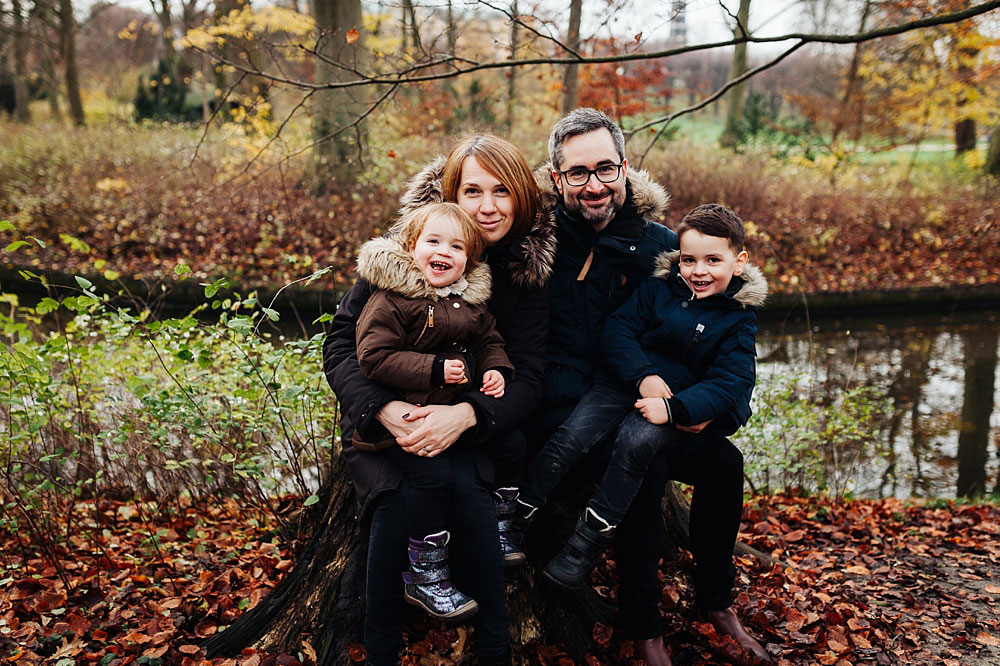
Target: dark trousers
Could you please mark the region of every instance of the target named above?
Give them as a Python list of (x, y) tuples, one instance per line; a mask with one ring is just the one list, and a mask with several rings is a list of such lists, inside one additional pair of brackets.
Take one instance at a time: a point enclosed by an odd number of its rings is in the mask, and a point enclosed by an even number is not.
[[(447, 529), (446, 518), (452, 495), (454, 477), (451, 453), (456, 450), (468, 448), (469, 444), (462, 439), (443, 455), (425, 457), (406, 452), (398, 446), (392, 446), (382, 451), (403, 474), (410, 483), (406, 511), (407, 532), (411, 538), (418, 540)], [(494, 437), (481, 446), (487, 447), (485, 453), (493, 460), (495, 467), (495, 482), (498, 487), (515, 485), (522, 469), (525, 452), (525, 438), (517, 429)]]
[[(660, 449), (651, 457), (644, 479), (616, 531), (614, 545), (620, 586), (618, 596), (622, 623), (627, 639), (645, 639), (663, 635), (658, 606), (661, 592), (658, 577), (658, 562), (661, 555), (660, 542), (661, 502), (667, 480), (676, 480), (694, 487), (690, 523), (691, 548), (695, 563), (694, 582), (698, 609), (704, 611), (725, 609), (731, 605), (731, 592), (735, 577), (732, 554), (738, 533), (743, 503), (743, 458), (739, 450), (724, 436), (709, 433), (699, 438), (683, 437), (668, 451)], [(580, 462), (593, 478), (603, 477), (613, 452), (615, 427), (620, 418), (607, 429), (603, 438), (592, 446), (592, 453)], [(561, 414), (555, 409), (545, 415), (550, 419), (569, 418), (569, 410), (564, 409)], [(536, 431), (529, 435), (529, 442), (537, 441), (543, 433)], [(529, 471), (536, 460), (532, 459), (528, 465)]]
[[(478, 477), (472, 453), (463, 447), (455, 446), (437, 457), (450, 465), (452, 501), (447, 506), (445, 525), (452, 533), (449, 562), (456, 587), (479, 603), (479, 611), (473, 619), (475, 645), (480, 664), (509, 664), (508, 621), (504, 597), (503, 560), (491, 494)], [(375, 509), (368, 532), (365, 631), (364, 640), (368, 664), (375, 666), (394, 666), (399, 663), (398, 653), (402, 645), (401, 634), (405, 618), (401, 572), (407, 568), (407, 509), (413, 493), (410, 482), (405, 480), (399, 489), (381, 496)]]
[(657, 453), (677, 443), (677, 431), (669, 424), (658, 425), (650, 423), (633, 407), (636, 397), (634, 391), (598, 382), (581, 400), (570, 415), (528, 465), (523, 477), (521, 500), (533, 506), (541, 507), (563, 478), (590, 450), (616, 433), (598, 493), (589, 504), (598, 515), (613, 525), (621, 523), (640, 488)]

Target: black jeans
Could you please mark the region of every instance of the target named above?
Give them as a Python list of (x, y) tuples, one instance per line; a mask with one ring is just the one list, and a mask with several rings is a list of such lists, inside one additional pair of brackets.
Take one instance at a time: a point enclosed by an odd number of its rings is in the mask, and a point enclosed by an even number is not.
[[(448, 462), (451, 468), (452, 500), (447, 506), (446, 525), (452, 534), (449, 562), (453, 580), (457, 588), (479, 602), (479, 611), (472, 621), (475, 630), (473, 636), (480, 663), (509, 663), (508, 620), (504, 597), (503, 560), (491, 494), (479, 479), (472, 454), (466, 447), (454, 446), (445, 453), (436, 457)], [(400, 662), (398, 654), (402, 644), (401, 634), (405, 619), (401, 572), (407, 568), (407, 503), (412, 494), (409, 482), (405, 480), (399, 489), (383, 495), (378, 501), (368, 532), (365, 631), (364, 640), (368, 664), (375, 666), (394, 666)]]
[(529, 505), (541, 507), (568, 471), (572, 468), (593, 448), (616, 433), (598, 492), (589, 504), (598, 515), (613, 525), (621, 523), (640, 488), (657, 452), (677, 443), (677, 431), (669, 424), (658, 425), (648, 422), (633, 406), (636, 399), (635, 392), (608, 384), (597, 383), (581, 400), (570, 415), (528, 465), (523, 478), (521, 499)]

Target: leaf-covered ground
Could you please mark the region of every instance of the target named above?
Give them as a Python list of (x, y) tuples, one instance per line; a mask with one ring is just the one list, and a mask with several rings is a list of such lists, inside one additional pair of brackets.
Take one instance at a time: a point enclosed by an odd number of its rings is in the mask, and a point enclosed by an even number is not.
[[(740, 588), (736, 604), (741, 616), (781, 665), (936, 664), (1000, 664), (1000, 508), (994, 505), (936, 505), (894, 500), (841, 502), (826, 498), (758, 497), (747, 506), (741, 539), (782, 562), (782, 566), (765, 566), (750, 558), (739, 558)], [(236, 659), (206, 661), (197, 644), (228, 625), (242, 610), (258, 602), (293, 564), (292, 550), (279, 545), (274, 531), (225, 504), (187, 507), (165, 520), (152, 520), (144, 505), (103, 502), (78, 504), (74, 510), (74, 527), (62, 549), (41, 554), (23, 533), (0, 532), (3, 572), (0, 581), (0, 657), (5, 663), (94, 664), (310, 664), (313, 653), (307, 637), (296, 655), (269, 655), (247, 651)], [(662, 605), (667, 642), (677, 665), (745, 663), (737, 646), (691, 616), (690, 557), (664, 563)], [(467, 629), (420, 621), (410, 628), (405, 664), (454, 664), (469, 656)], [(596, 625), (586, 664), (632, 664), (632, 645), (620, 639), (618, 627)], [(524, 650), (535, 664), (573, 664), (560, 646), (532, 645)], [(595, 573), (595, 583), (614, 589), (614, 565), (609, 560)], [(363, 659), (363, 649), (355, 645), (351, 657)]]

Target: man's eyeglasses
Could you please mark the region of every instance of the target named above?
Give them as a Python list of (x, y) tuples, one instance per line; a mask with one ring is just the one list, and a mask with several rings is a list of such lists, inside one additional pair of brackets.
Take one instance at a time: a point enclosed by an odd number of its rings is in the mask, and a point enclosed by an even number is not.
[(598, 166), (596, 169), (588, 169), (581, 167), (576, 167), (563, 171), (559, 172), (569, 186), (581, 186), (585, 185), (589, 182), (591, 175), (595, 175), (600, 183), (611, 183), (615, 181), (619, 178), (623, 163), (618, 164), (606, 164)]

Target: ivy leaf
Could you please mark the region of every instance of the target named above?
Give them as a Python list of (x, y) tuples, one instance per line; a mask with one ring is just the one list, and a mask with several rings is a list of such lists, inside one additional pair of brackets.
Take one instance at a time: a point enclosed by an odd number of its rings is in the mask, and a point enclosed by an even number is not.
[(18, 240), (13, 242), (6, 246), (5, 251), (8, 252), (13, 252), (24, 246), (28, 246), (28, 242), (22, 240)]
[(312, 493), (303, 503), (303, 507), (307, 507), (317, 503), (319, 499), (318, 495)]

